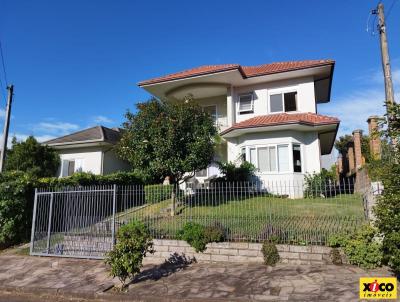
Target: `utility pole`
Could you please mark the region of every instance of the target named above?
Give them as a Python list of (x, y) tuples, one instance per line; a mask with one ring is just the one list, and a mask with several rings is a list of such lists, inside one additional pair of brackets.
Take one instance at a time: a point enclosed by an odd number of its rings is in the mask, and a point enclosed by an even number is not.
[(6, 155), (8, 136), (10, 119), (11, 114), (11, 110), (13, 95), (13, 90), (14, 88), (12, 84), (11, 86), (7, 87), (8, 93), (7, 103), (5, 121), (3, 133), (3, 138), (1, 154), (0, 161), (0, 173), (3, 172), (4, 168), (5, 157)]
[(377, 9), (371, 12), (378, 15), (378, 29), (380, 36), (380, 40), (381, 56), (385, 87), (385, 92), (386, 102), (390, 104), (395, 104), (391, 71), (389, 55), (388, 47), (388, 43), (386, 33), (386, 28), (384, 12), (384, 7), (383, 3), (379, 3)]

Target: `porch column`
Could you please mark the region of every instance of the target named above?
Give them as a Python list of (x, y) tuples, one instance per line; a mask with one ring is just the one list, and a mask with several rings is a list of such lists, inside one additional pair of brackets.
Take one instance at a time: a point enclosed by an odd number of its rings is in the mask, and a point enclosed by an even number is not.
[(367, 121), (368, 123), (370, 142), (370, 152), (373, 159), (380, 159), (381, 155), (381, 141), (379, 135), (376, 133), (379, 129), (378, 122), (380, 118), (379, 116), (370, 116)]
[(362, 134), (362, 130), (358, 129), (357, 129), (355, 130), (354, 130), (352, 134), (353, 134), (354, 147), (355, 161), (355, 167), (356, 169), (360, 169), (362, 167), (363, 163), (361, 146)]
[(227, 86), (227, 126), (230, 127), (235, 123), (235, 105), (233, 93), (233, 87), (231, 84), (228, 88)]

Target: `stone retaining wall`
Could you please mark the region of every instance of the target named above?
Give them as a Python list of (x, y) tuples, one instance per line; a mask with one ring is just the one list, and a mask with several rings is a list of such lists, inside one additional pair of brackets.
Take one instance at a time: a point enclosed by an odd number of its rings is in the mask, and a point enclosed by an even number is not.
[[(263, 256), (261, 250), (262, 244), (258, 243), (234, 242), (211, 243), (207, 245), (207, 249), (202, 253), (196, 253), (190, 245), (184, 241), (176, 240), (160, 240), (153, 240), (155, 252), (153, 255), (148, 254), (145, 259), (145, 263), (162, 262), (174, 254), (184, 255), (188, 258), (194, 258), (200, 262), (233, 262), (256, 263), (263, 263)], [(331, 248), (323, 246), (306, 246), (284, 245), (276, 245), (281, 258), (281, 263), (302, 264), (331, 264), (330, 254)]]

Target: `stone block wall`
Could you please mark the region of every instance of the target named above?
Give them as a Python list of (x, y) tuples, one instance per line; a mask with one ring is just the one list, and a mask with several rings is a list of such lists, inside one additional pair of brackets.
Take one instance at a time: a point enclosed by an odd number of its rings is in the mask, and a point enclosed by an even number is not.
[[(188, 258), (194, 258), (200, 262), (223, 262), (258, 263), (263, 263), (264, 259), (261, 251), (262, 243), (231, 242), (211, 243), (207, 245), (207, 249), (202, 253), (196, 253), (192, 247), (184, 241), (176, 240), (162, 240), (154, 239), (154, 244), (155, 254), (148, 254), (145, 259), (145, 263), (160, 263), (169, 258), (174, 254), (184, 255)], [(281, 263), (302, 264), (326, 264), (331, 263), (330, 254), (331, 248), (323, 246), (306, 246), (284, 245), (276, 245), (281, 258)]]

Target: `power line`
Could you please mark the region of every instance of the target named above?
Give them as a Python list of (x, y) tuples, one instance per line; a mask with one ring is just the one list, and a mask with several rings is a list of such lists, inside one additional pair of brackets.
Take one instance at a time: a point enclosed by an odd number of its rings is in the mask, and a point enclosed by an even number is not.
[(2, 63), (2, 64), (4, 75), (6, 86), (8, 85), (7, 75), (5, 66), (5, 62), (3, 52), (1, 40), (0, 41), (0, 52)]
[(388, 20), (391, 12), (394, 6), (397, 2), (397, 0), (393, 0), (391, 6), (390, 6), (386, 15), (386, 21)]

